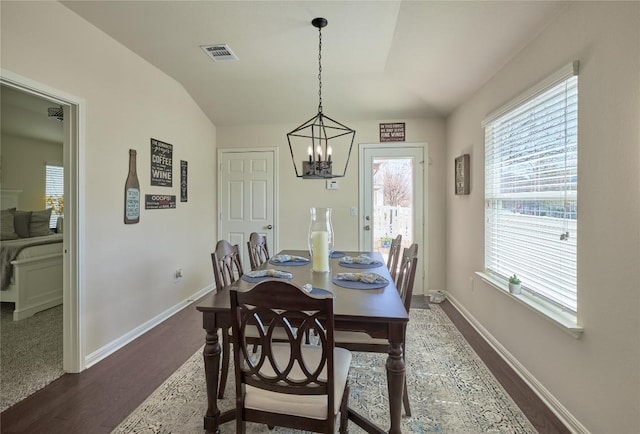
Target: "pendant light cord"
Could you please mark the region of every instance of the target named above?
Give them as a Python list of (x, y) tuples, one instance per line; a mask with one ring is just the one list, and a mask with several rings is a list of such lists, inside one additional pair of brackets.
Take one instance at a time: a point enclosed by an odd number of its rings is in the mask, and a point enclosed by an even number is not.
[(321, 53), (322, 45), (322, 40), (321, 27), (318, 28), (319, 32), (319, 52), (318, 59), (319, 71), (318, 75), (319, 83), (319, 99), (318, 112), (322, 114), (322, 67), (321, 63), (322, 57)]

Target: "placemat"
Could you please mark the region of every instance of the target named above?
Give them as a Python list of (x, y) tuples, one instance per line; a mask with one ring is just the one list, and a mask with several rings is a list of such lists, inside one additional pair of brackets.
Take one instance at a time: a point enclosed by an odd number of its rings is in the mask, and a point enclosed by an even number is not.
[(290, 280), (291, 278), (272, 276), (252, 277), (251, 277), (245, 274), (240, 278), (248, 282), (255, 283), (260, 282), (267, 279), (275, 279)]
[(369, 264), (353, 263), (347, 263), (339, 262), (340, 266), (348, 268), (365, 269), (377, 268), (385, 265), (383, 262), (379, 261), (375, 261)]
[(330, 258), (340, 258), (345, 256), (345, 253), (343, 252), (338, 251), (335, 251), (331, 252)]
[(310, 293), (311, 294), (316, 295), (318, 295), (335, 294), (331, 291), (326, 289), (321, 288), (313, 287)]
[(309, 260), (305, 261), (291, 261), (279, 262), (271, 260), (269, 260), (269, 263), (274, 265), (283, 266), (300, 266), (307, 265), (309, 264)]
[(386, 287), (389, 283), (389, 281), (384, 282), (380, 283), (367, 283), (359, 281), (340, 280), (333, 276), (332, 280), (333, 284), (341, 287), (353, 289), (359, 289), (363, 290), (374, 289), (378, 289)]

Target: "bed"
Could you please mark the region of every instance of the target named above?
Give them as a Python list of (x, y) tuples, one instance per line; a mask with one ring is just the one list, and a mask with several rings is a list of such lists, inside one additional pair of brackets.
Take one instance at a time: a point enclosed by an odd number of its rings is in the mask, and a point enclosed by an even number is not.
[[(8, 239), (4, 236), (6, 217), (8, 209), (3, 209), (3, 238), (0, 244), (0, 269), (2, 273), (0, 288), (0, 301), (15, 303), (13, 314), (13, 320), (18, 321), (31, 316), (39, 312), (61, 304), (63, 299), (63, 234), (59, 233), (22, 237)], [(6, 191), (2, 191), (2, 207), (9, 205), (13, 201), (7, 199)]]

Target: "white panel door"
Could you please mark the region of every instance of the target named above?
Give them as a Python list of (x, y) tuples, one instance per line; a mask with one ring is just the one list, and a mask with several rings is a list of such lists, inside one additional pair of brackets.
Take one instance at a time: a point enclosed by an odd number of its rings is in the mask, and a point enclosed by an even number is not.
[(266, 236), (271, 255), (275, 253), (275, 203), (276, 199), (275, 186), (275, 151), (271, 150), (263, 151), (245, 151), (219, 150), (219, 199), (218, 203), (219, 213), (219, 224), (218, 229), (219, 239), (225, 239), (232, 244), (238, 244), (242, 254), (242, 264), (245, 271), (250, 270), (250, 263), (248, 257), (247, 242), (251, 233), (256, 232)]
[[(386, 261), (391, 240), (401, 233), (403, 249), (414, 243), (418, 244), (419, 269), (421, 271), (427, 249), (425, 244), (424, 227), (425, 202), (424, 197), (424, 145), (414, 145), (399, 143), (383, 144), (361, 145), (360, 152), (360, 217), (360, 250), (380, 252)], [(414, 283), (414, 295), (423, 294), (423, 273), (418, 271)]]

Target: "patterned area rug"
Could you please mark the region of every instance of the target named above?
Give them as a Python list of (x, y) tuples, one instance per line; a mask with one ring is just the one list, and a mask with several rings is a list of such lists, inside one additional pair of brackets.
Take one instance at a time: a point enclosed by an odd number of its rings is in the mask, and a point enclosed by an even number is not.
[[(534, 428), (437, 304), (430, 309), (412, 309), (408, 328), (407, 377), (413, 417), (406, 417), (403, 410), (402, 431), (409, 433), (536, 433)], [(206, 410), (205, 380), (202, 353), (200, 349), (124, 421), (112, 433), (203, 433), (203, 416)], [(386, 354), (354, 353), (350, 374), (351, 393), (349, 399), (350, 406), (376, 423), (384, 429), (388, 429), (388, 404), (385, 365)], [(224, 399), (218, 402), (222, 411), (230, 409), (234, 404), (233, 366), (231, 369)], [(247, 433), (290, 433), (294, 430), (277, 428), (270, 432), (265, 425), (247, 424)], [(221, 433), (234, 433), (236, 423), (230, 422), (221, 426)], [(362, 433), (361, 429), (350, 421), (349, 433)]]
[(13, 303), (2, 303), (0, 315), (0, 411), (4, 410), (39, 390), (64, 374), (63, 367), (63, 330), (62, 305), (40, 312), (31, 317), (18, 321), (12, 321)]

